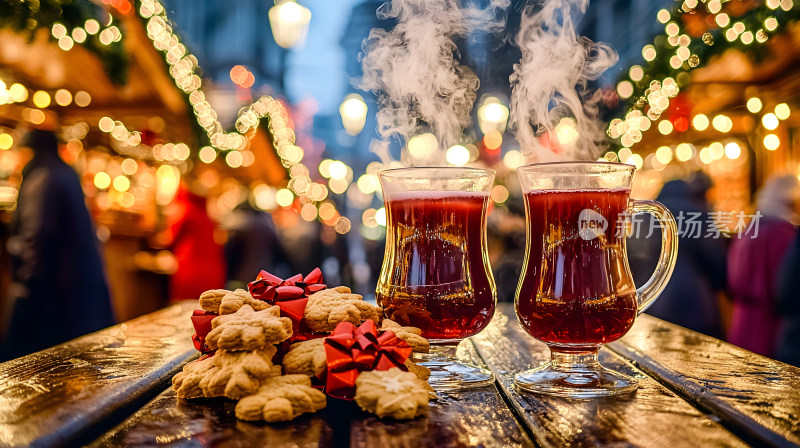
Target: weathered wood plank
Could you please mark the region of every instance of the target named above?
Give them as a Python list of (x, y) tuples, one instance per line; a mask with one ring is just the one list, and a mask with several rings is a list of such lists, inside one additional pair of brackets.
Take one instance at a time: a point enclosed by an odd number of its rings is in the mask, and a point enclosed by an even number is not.
[(630, 333), (608, 347), (631, 361), (641, 369), (698, 406), (718, 416), (726, 425), (745, 434), (761, 443), (773, 446), (796, 446), (800, 444), (800, 369), (753, 353), (738, 347), (647, 315), (641, 315)]
[[(174, 446), (221, 446), (318, 447), (406, 447), (423, 448), (483, 446), (488, 447), (531, 447), (533, 443), (512, 413), (495, 387), (491, 386), (462, 393), (443, 395), (436, 402), (431, 402), (428, 417), (407, 421), (381, 420), (370, 414), (363, 412), (352, 402), (330, 400), (327, 408), (313, 415), (303, 416), (292, 422), (280, 424), (238, 422), (233, 413), (235, 402), (223, 399), (207, 400), (179, 400), (171, 390), (165, 391), (128, 419), (92, 443), (90, 447), (131, 447), (167, 444)], [(474, 349), (467, 345), (465, 356), (474, 356)]]
[(189, 337), (192, 333), (191, 310), (196, 302), (176, 305), (36, 353), (0, 364), (0, 446), (61, 446), (85, 443), (123, 419), (163, 389), (172, 375), (196, 354)]
[(91, 447), (140, 447), (161, 445), (180, 446), (261, 446), (278, 447), (282, 446), (325, 447), (333, 446), (334, 431), (323, 416), (318, 415), (302, 417), (291, 424), (279, 424), (273, 425), (252, 423), (237, 421), (234, 414), (235, 401), (221, 399), (193, 400), (178, 399), (172, 389), (167, 389), (129, 418), (89, 445)]
[(532, 394), (518, 390), (513, 384), (513, 378), (516, 373), (536, 366), (549, 360), (549, 352), (545, 345), (530, 337), (519, 325), (511, 307), (502, 304), (489, 328), (471, 339), (483, 361), (496, 373), (502, 391), (528, 425), (537, 443), (543, 447), (590, 446), (708, 447), (726, 447), (747, 446), (743, 441), (666, 388), (608, 350), (601, 350), (600, 362), (607, 367), (636, 378), (640, 381), (640, 388), (632, 395), (586, 400), (571, 400)]
[[(363, 418), (353, 422), (351, 426), (351, 447), (367, 448), (378, 447), (428, 447), (433, 448), (446, 447), (522, 447), (533, 446), (533, 442), (519, 423), (494, 385), (456, 393), (439, 393), (439, 399), (431, 403), (430, 414), (428, 418), (405, 422), (382, 421), (374, 417)], [(477, 365), (484, 366), (472, 344), (465, 342), (460, 345), (458, 356)]]

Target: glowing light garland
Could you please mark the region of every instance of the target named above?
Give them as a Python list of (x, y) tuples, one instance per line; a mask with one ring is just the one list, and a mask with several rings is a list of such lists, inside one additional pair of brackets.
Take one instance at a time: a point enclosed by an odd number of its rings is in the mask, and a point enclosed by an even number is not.
[[(350, 221), (339, 213), (332, 202), (325, 200), (328, 195), (328, 188), (311, 180), (308, 169), (302, 162), (304, 150), (295, 144), (295, 132), (288, 124), (288, 113), (280, 101), (265, 95), (240, 112), (235, 124), (236, 132), (225, 132), (214, 109), (206, 99), (201, 78), (197, 73), (199, 68), (197, 58), (189, 53), (171, 27), (164, 7), (159, 0), (142, 0), (138, 14), (144, 19), (148, 37), (152, 40), (154, 47), (163, 53), (169, 68), (169, 72), (178, 87), (187, 95), (198, 124), (205, 132), (213, 148), (219, 152), (226, 151), (225, 159), (230, 167), (243, 166), (243, 157), (231, 157), (230, 151), (245, 151), (246, 144), (264, 118), (269, 120), (268, 128), (273, 137), (273, 144), (282, 164), (288, 171), (290, 178), (284, 198), (283, 206), (288, 207), (294, 204), (294, 197), (291, 202), (286, 201), (286, 193), (296, 196), (300, 215), (307, 220), (318, 219), (343, 234), (350, 230)], [(316, 207), (319, 202), (319, 212), (311, 213), (308, 205)], [(209, 154), (203, 154), (207, 160), (216, 159)], [(322, 213), (329, 210), (333, 212)]]

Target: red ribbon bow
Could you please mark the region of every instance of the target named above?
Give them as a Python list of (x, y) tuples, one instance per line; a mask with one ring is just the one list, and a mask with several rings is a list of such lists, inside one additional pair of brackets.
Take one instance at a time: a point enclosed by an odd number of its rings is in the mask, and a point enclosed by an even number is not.
[(390, 331), (385, 331), (379, 336), (375, 322), (371, 318), (357, 328), (349, 322), (342, 322), (338, 324), (330, 337), (326, 338), (325, 345), (327, 364), (327, 371), (325, 381), (326, 392), (331, 396), (344, 399), (352, 399), (355, 393), (355, 382), (361, 371), (377, 370), (381, 371), (396, 367), (406, 371), (405, 361), (412, 352), (411, 346)]
[(315, 293), (326, 288), (326, 284), (322, 284), (323, 278), (320, 268), (316, 268), (305, 277), (299, 274), (284, 280), (264, 270), (260, 271), (256, 280), (248, 284), (249, 291), (254, 298), (265, 301), (271, 304), (278, 305), (281, 309), (281, 315), (292, 320), (295, 334), (297, 334), (300, 321), (302, 320), (308, 299), (308, 295)]
[(192, 337), (193, 343), (196, 349), (204, 354), (210, 354), (216, 351), (206, 346), (205, 339), (206, 337), (211, 330), (211, 321), (219, 315), (211, 312), (200, 310), (194, 310), (191, 319), (193, 325), (195, 329), (195, 333)]

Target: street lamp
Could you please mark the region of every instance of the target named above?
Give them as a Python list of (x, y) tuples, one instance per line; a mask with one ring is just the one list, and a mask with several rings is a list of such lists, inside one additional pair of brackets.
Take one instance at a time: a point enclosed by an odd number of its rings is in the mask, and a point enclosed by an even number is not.
[(357, 94), (349, 94), (341, 104), (339, 110), (343, 125), (347, 133), (354, 136), (359, 134), (365, 126), (368, 108), (362, 97)]
[(278, 45), (284, 48), (289, 48), (303, 43), (305, 39), (311, 17), (311, 10), (300, 5), (294, 0), (276, 0), (276, 5), (270, 8), (268, 16), (273, 35), (275, 40)]
[(502, 134), (506, 129), (509, 116), (509, 109), (498, 98), (490, 96), (483, 101), (477, 112), (479, 127), (484, 135), (496, 130)]

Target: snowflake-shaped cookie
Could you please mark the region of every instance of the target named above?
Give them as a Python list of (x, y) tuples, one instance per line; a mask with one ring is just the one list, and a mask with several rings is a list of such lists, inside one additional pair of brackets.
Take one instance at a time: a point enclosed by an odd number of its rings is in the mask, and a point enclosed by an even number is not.
[(217, 397), (223, 396), (233, 399), (237, 399), (256, 392), (266, 378), (280, 375), (280, 366), (273, 366), (271, 360), (277, 350), (274, 346), (266, 349), (252, 352), (232, 352), (221, 350), (216, 352), (214, 356), (186, 364), (181, 372), (175, 375), (172, 381), (173, 387), (179, 398), (186, 398)]
[(185, 365), (181, 372), (177, 373), (172, 379), (172, 386), (179, 398), (200, 398), (204, 397), (204, 393), (199, 384), (214, 367), (213, 357), (206, 357), (206, 358), (191, 362)]
[(309, 376), (299, 375), (287, 375), (271, 378), (265, 381), (257, 393), (243, 398), (238, 402), (235, 408), (235, 416), (241, 420), (252, 421), (263, 420), (269, 422), (278, 422), (291, 420), (305, 413), (312, 413), (324, 408), (326, 404), (326, 394), (312, 387)]
[(212, 329), (206, 337), (206, 344), (212, 349), (235, 350), (245, 350), (249, 351), (262, 349), (285, 340), (292, 336), (292, 321), (288, 318), (280, 317), (280, 308), (275, 306), (256, 312), (249, 305), (245, 305), (235, 313), (217, 317), (212, 320)]
[(272, 346), (265, 349), (249, 352), (220, 350), (213, 356), (214, 366), (199, 383), (205, 397), (214, 397), (223, 396), (233, 399), (237, 399), (255, 393), (267, 378), (280, 375), (281, 371), (280, 366), (274, 366), (271, 361), (276, 351), (276, 347)]
[(371, 371), (361, 372), (356, 381), (356, 389), (355, 400), (361, 409), (372, 413), (382, 418), (387, 417), (398, 419), (410, 419), (427, 414), (430, 387), (426, 382), (421, 380), (413, 373), (403, 371), (398, 368), (392, 368), (385, 371)]

